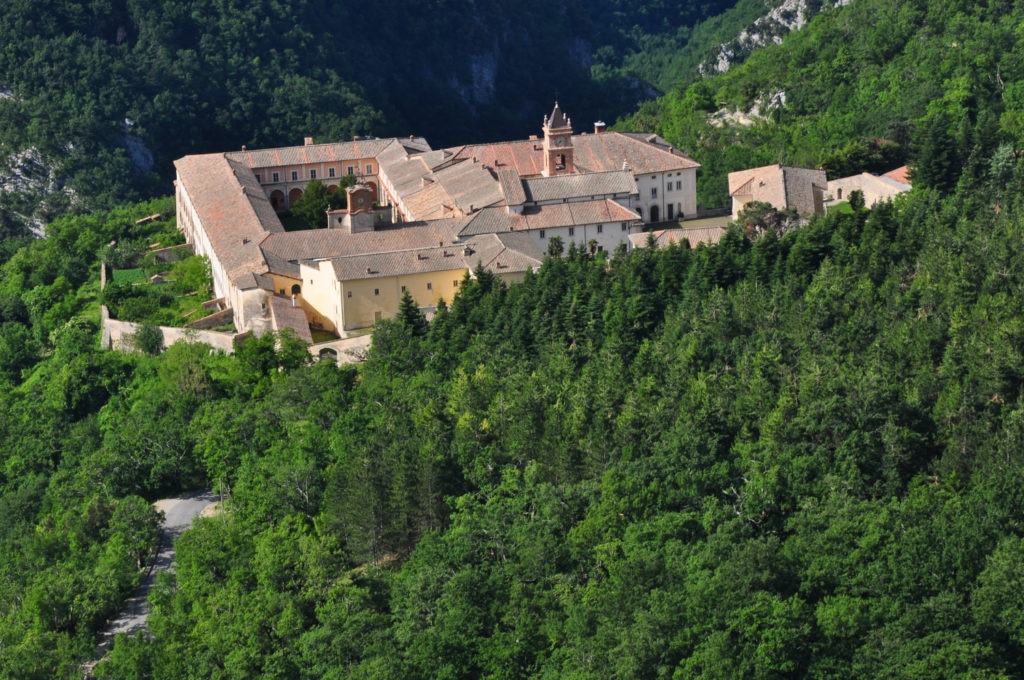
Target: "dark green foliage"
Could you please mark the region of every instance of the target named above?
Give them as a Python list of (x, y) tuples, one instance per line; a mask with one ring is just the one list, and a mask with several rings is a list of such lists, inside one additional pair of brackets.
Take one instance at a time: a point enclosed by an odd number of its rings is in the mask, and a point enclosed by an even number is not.
[(324, 184), (316, 178), (309, 181), (302, 195), (292, 207), (292, 214), (303, 221), (305, 229), (327, 228), (327, 216), (326, 212), (330, 206), (330, 197)]
[(132, 344), (137, 350), (150, 355), (159, 354), (164, 348), (163, 334), (159, 327), (148, 324), (142, 324), (138, 328), (131, 339)]
[[(0, 20), (0, 87), (0, 143), (5, 156), (33, 147), (41, 162), (28, 163), (30, 177), (44, 187), (52, 173), (58, 191), (43, 197), (41, 188), (4, 198), (0, 211), (0, 233), (15, 232), (33, 208), (46, 219), (70, 209), (106, 207), (170, 191), (174, 159), (186, 154), (296, 144), (309, 135), (320, 141), (346, 141), (358, 135), (423, 135), (438, 146), (534, 134), (557, 96), (568, 104), (583, 130), (600, 117), (611, 121), (629, 111), (642, 96), (682, 78), (683, 68), (666, 69), (656, 61), (669, 58), (680, 31), (733, 5), (732, 1), (655, 3), (657, 8), (616, 0), (572, 4), (555, 11), (541, 1), (478, 3), (456, 0), (429, 7), (410, 0), (388, 0), (356, 8), (300, 0), (262, 1), (249, 4), (177, 0), (83, 4), (64, 0), (10, 0)], [(403, 39), (395, 42), (375, 29), (397, 21), (401, 22)], [(60, 190), (65, 183), (74, 189), (74, 198)]]

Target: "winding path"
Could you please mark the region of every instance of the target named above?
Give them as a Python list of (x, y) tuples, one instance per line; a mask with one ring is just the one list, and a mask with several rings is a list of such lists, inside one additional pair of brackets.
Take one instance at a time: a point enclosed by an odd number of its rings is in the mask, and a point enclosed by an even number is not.
[(216, 502), (217, 498), (211, 491), (200, 491), (158, 501), (153, 505), (156, 509), (165, 512), (165, 517), (161, 533), (158, 552), (155, 559), (138, 586), (126, 603), (119, 617), (109, 623), (98, 649), (97, 658), (102, 658), (108, 651), (116, 634), (124, 632), (132, 635), (145, 630), (148, 611), (148, 595), (156, 580), (159, 572), (172, 570), (174, 555), (174, 540), (185, 530), (190, 528), (195, 518), (207, 508)]

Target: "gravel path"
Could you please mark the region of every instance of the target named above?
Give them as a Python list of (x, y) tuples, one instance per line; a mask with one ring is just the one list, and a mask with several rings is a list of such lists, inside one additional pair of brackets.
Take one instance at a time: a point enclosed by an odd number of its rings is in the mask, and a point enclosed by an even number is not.
[(159, 572), (171, 570), (174, 556), (174, 540), (185, 530), (190, 528), (195, 518), (216, 501), (217, 497), (210, 491), (202, 491), (182, 495), (175, 498), (161, 500), (153, 504), (155, 508), (164, 512), (165, 516), (157, 556), (132, 596), (127, 600), (120, 616), (108, 625), (99, 648), (98, 658), (102, 657), (107, 651), (115, 635), (122, 632), (132, 634), (145, 630), (146, 618), (148, 614), (147, 598)]

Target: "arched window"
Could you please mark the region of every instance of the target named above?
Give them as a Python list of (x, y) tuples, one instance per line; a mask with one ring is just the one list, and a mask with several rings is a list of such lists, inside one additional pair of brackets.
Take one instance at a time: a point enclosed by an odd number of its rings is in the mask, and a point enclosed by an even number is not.
[(659, 206), (655, 205), (651, 207), (650, 212), (650, 216), (651, 222), (658, 222), (660, 217)]
[(301, 293), (301, 286), (298, 284), (293, 284), (291, 288), (291, 294), (294, 295), (300, 295)]

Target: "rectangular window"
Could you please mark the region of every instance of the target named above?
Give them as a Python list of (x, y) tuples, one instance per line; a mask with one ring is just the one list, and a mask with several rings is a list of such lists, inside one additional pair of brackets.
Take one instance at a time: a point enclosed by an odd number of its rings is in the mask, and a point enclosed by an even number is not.
[(453, 280), (453, 287), (457, 288), (459, 285), (459, 281), (457, 280)]
[(603, 225), (599, 224), (598, 226), (597, 224), (597, 233), (603, 233)]
[(272, 175), (272, 181), (275, 183), (279, 182), (279, 173), (277, 172), (273, 172)]
[(347, 291), (347, 298), (351, 298), (352, 296), (352, 291)]
[(540, 230), (539, 233), (539, 237), (542, 239), (546, 238), (546, 235), (545, 230)]
[(657, 198), (657, 188), (652, 186), (651, 191), (651, 198)]
[(347, 175), (353, 175), (355, 174), (355, 170), (354, 166), (349, 165), (351, 166), (347, 166)]
[(367, 174), (373, 174), (373, 165), (368, 163), (365, 167), (366, 173)]
[(333, 179), (336, 175), (336, 171), (334, 167), (330, 167), (328, 170), (328, 176)]
[(628, 230), (628, 227), (626, 222), (622, 222), (621, 225), (621, 231), (625, 232), (626, 231)]
[(316, 179), (317, 177), (317, 173), (316, 169), (310, 169), (310, 178), (312, 179)]
[(571, 237), (574, 236), (574, 228), (572, 227), (570, 227), (568, 231), (568, 235)]
[(255, 176), (257, 180), (257, 182), (261, 182), (261, 176), (258, 172)]
[(379, 288), (375, 288), (374, 290), (374, 294), (375, 296), (379, 296), (380, 292)]
[(426, 284), (427, 290), (432, 290), (432, 284), (433, 283), (429, 282)]
[(401, 287), (401, 292), (406, 292), (406, 287), (407, 286), (403, 285)]
[(668, 181), (666, 187), (666, 192), (671, 192), (673, 187), (673, 183), (670, 181)]
[(291, 170), (291, 177), (292, 181), (297, 181), (298, 179), (298, 171), (293, 170), (292, 172)]
[(681, 181), (676, 181), (676, 191), (681, 190)]

